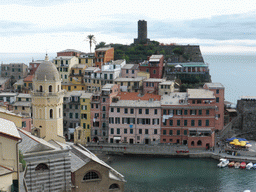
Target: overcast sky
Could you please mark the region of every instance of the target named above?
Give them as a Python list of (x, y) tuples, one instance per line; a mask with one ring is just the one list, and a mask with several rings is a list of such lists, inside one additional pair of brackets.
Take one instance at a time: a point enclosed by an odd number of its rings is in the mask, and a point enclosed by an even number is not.
[(87, 35), (93, 34), (98, 42), (130, 44), (137, 35), (137, 20), (146, 20), (148, 27), (148, 38), (165, 43), (190, 44), (199, 44), (203, 54), (220, 53), (256, 53), (256, 1), (250, 0), (175, 0), (168, 1), (164, 0), (153, 1), (147, 0), (134, 1), (128, 0), (122, 1), (110, 0), (106, 1), (102, 0), (50, 0), (0, 0), (0, 52), (5, 53), (27, 52), (28, 53), (51, 52), (55, 52), (70, 48), (82, 51), (89, 52), (89, 43), (84, 41)]

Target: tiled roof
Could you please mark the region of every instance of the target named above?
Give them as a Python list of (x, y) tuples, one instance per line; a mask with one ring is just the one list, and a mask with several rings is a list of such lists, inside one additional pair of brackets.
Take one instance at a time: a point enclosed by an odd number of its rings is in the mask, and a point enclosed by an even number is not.
[(15, 124), (14, 123), (14, 122), (1, 118), (0, 119), (0, 133), (4, 134), (5, 135), (13, 137), (19, 139), (21, 139), (20, 135)]
[(32, 82), (32, 80), (34, 77), (34, 75), (29, 75), (25, 78), (24, 79), (23, 81), (25, 82), (29, 82), (27, 81)]
[(120, 97), (120, 100), (146, 100), (152, 99), (160, 101), (161, 100), (161, 96), (159, 95), (158, 95), (147, 93), (144, 95), (140, 95), (139, 93), (135, 92), (121, 92), (117, 95)]

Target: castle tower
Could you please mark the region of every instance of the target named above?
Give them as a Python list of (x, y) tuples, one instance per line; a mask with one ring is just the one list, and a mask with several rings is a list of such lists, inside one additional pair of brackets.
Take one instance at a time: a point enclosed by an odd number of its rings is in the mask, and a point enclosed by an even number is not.
[(138, 23), (138, 38), (136, 39), (134, 39), (134, 43), (137, 44), (141, 43), (145, 44), (149, 43), (150, 39), (147, 38), (147, 21), (143, 20), (139, 20)]
[(46, 54), (45, 60), (40, 64), (35, 73), (35, 76), (33, 80), (33, 90), (31, 93), (32, 98), (33, 116), (33, 124), (35, 128), (33, 132), (35, 135), (48, 141), (52, 139), (61, 142), (65, 142), (63, 135), (63, 100), (64, 92), (61, 88), (61, 80), (58, 72), (54, 64), (50, 62), (48, 57)]

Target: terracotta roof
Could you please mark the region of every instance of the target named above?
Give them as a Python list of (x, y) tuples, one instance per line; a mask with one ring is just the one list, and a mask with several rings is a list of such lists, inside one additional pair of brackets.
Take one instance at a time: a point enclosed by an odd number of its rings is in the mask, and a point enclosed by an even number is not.
[(24, 78), (23, 82), (29, 82), (27, 81), (32, 82), (32, 80), (34, 77), (34, 75), (29, 75), (25, 78)]
[(144, 95), (138, 94), (140, 93), (132, 92), (120, 92), (117, 96), (121, 97), (120, 98), (120, 100), (140, 100), (138, 99), (143, 100), (149, 100), (151, 98), (155, 100), (161, 101), (159, 100), (161, 100), (161, 96), (159, 95), (147, 93)]

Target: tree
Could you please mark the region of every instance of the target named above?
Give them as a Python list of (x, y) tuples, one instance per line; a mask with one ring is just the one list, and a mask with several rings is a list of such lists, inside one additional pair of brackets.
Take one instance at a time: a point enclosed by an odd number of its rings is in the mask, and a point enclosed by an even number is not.
[(91, 51), (92, 43), (96, 44), (96, 41), (94, 35), (91, 34), (86, 37), (86, 41), (89, 41), (90, 47), (90, 53)]
[(100, 43), (96, 45), (96, 47), (97, 49), (105, 46), (107, 44), (104, 42), (100, 42)]

